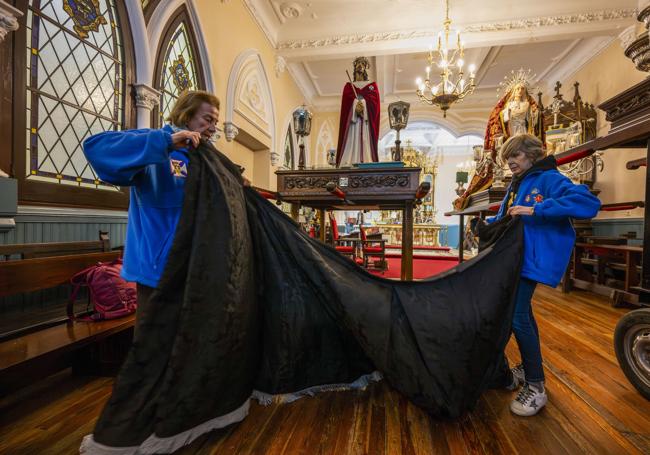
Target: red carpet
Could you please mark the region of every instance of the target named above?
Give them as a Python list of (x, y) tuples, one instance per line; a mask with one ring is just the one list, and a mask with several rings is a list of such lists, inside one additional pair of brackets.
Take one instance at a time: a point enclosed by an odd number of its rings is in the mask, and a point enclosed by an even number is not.
[[(414, 279), (421, 279), (436, 275), (454, 267), (458, 262), (457, 258), (450, 260), (446, 258), (442, 259), (428, 258), (415, 258), (413, 262), (413, 271)], [(401, 257), (388, 257), (387, 260), (389, 268), (383, 274), (379, 271), (369, 270), (372, 273), (385, 278), (393, 278), (400, 279), (401, 273)]]

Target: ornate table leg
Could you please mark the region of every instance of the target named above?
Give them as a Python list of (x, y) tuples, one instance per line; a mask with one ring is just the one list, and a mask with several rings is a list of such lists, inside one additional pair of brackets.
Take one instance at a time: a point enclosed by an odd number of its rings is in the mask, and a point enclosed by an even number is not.
[(325, 243), (326, 233), (325, 211), (325, 209), (319, 209), (320, 223), (320, 238), (321, 242)]

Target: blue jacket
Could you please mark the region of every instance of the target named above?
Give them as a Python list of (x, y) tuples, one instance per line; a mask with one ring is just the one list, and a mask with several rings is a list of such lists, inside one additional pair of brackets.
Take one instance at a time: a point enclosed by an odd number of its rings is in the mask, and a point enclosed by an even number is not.
[(181, 212), (184, 195), (184, 189), (189, 160), (188, 149), (173, 150), (171, 136), (174, 130), (168, 125), (161, 129), (146, 129), (122, 131), (108, 131), (87, 138), (83, 145), (85, 156), (101, 180), (119, 186), (130, 186), (130, 201), (122, 277), (128, 281), (133, 281), (152, 287), (156, 287), (163, 271)]
[[(534, 206), (534, 215), (521, 217), (524, 223), (524, 255), (521, 276), (554, 287), (558, 285), (565, 271), (570, 259), (575, 240), (575, 233), (570, 218), (585, 219), (592, 218), (597, 214), (601, 204), (598, 198), (592, 195), (586, 185), (577, 185), (557, 171), (554, 156), (540, 161), (524, 175), (510, 205)], [(500, 219), (507, 214), (507, 205), (513, 191), (513, 183), (508, 189), (498, 214), (489, 221)]]

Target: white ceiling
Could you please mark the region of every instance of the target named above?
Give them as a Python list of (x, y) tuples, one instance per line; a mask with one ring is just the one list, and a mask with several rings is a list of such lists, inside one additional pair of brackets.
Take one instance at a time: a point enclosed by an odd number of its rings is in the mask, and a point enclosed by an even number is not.
[[(339, 108), (341, 90), (347, 80), (346, 69), (350, 71), (353, 58), (363, 54), (371, 59), (370, 78), (378, 82), (383, 103), (399, 99), (416, 102), (413, 90), (416, 77), (424, 75), (425, 53), (441, 28), (444, 17), (444, 0), (318, 0), (302, 1), (280, 0), (244, 0), (249, 9), (277, 51), (277, 55), (285, 60), (290, 71), (309, 103), (320, 110), (335, 110)], [(463, 109), (482, 109), (494, 104), (498, 85), (511, 70), (531, 69), (541, 90), (548, 91), (556, 80), (566, 78), (605, 47), (625, 29), (635, 23), (637, 0), (450, 0), (450, 15), (453, 29), (460, 30), (467, 49), (465, 62), (477, 64), (477, 91), (463, 103)]]

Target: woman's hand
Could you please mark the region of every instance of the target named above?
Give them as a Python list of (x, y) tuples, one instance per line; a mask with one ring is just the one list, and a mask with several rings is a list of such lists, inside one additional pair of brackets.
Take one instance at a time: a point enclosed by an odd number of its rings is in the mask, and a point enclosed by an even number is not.
[(513, 215), (511, 216), (520, 215), (532, 216), (534, 213), (534, 207), (532, 206), (513, 206), (508, 209), (508, 215)]
[(186, 148), (190, 145), (196, 148), (200, 143), (201, 136), (200, 132), (188, 131), (183, 130), (172, 134), (172, 141), (174, 149)]
[(242, 176), (243, 182), (243, 186), (245, 187), (249, 187), (251, 186), (251, 182), (247, 178)]

